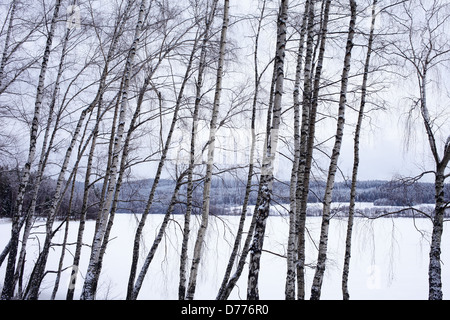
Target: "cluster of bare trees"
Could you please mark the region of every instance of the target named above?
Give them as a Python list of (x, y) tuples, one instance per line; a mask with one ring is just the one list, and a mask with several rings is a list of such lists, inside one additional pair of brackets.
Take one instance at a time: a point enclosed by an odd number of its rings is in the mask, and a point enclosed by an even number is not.
[[(429, 86), (447, 84), (438, 71), (449, 67), (450, 39), (445, 31), (450, 22), (450, 3), (445, 1), (347, 0), (252, 1), (251, 12), (240, 12), (236, 3), (228, 0), (120, 0), (116, 1), (68, 0), (12, 0), (0, 2), (2, 10), (0, 81), (0, 154), (3, 166), (16, 166), (20, 177), (16, 190), (9, 241), (0, 254), (0, 265), (5, 271), (1, 299), (39, 299), (42, 281), (49, 274), (48, 257), (58, 231), (65, 234), (55, 282), (52, 297), (60, 290), (67, 290), (66, 299), (75, 299), (75, 283), (83, 281), (80, 299), (95, 300), (103, 263), (118, 207), (123, 181), (144, 175), (152, 178), (144, 211), (140, 215), (134, 238), (126, 298), (137, 299), (147, 272), (177, 205), (183, 205), (184, 223), (180, 226), (182, 237), (179, 265), (179, 299), (194, 299), (210, 211), (212, 177), (245, 177), (241, 216), (226, 271), (216, 298), (227, 300), (248, 262), (247, 299), (259, 299), (258, 283), (267, 221), (270, 212), (279, 157), (286, 158), (290, 164), (289, 231), (287, 235), (285, 299), (305, 299), (306, 219), (310, 181), (321, 175), (326, 184), (324, 195), (318, 195), (323, 203), (322, 222), (310, 298), (319, 300), (326, 266), (331, 203), (346, 129), (353, 131), (354, 145), (348, 224), (342, 280), (343, 299), (350, 299), (348, 284), (359, 160), (360, 139), (364, 123), (372, 113), (391, 103), (383, 94), (391, 90), (386, 84), (401, 78), (415, 89), (396, 98), (407, 98), (408, 106), (403, 108), (410, 124), (420, 118), (436, 166), (409, 180), (416, 181), (428, 174), (435, 175), (436, 207), (434, 214), (429, 267), (429, 299), (442, 299), (440, 253), (445, 209), (444, 182), (449, 177), (450, 139), (448, 132), (448, 92), (441, 90), (438, 99), (428, 99)], [(48, 178), (55, 181), (45, 212), (45, 234), (31, 272), (24, 275), (28, 241), (36, 218), (36, 206), (41, 187)], [(168, 207), (153, 243), (142, 246), (143, 232), (161, 180), (164, 174), (176, 181)], [(96, 209), (95, 231), (92, 240), (84, 236), (88, 210)], [(67, 244), (69, 222), (75, 214), (79, 219), (76, 244)], [(90, 255), (83, 279), (79, 279), (81, 252), (84, 245), (89, 245)], [(245, 161), (217, 161), (217, 152), (223, 156), (243, 152)], [(60, 288), (61, 272), (72, 272), (68, 288)], [(61, 219), (56, 216), (64, 199), (69, 199), (67, 211)], [(249, 214), (249, 199), (252, 192), (257, 193), (255, 211)], [(196, 233), (191, 232), (193, 213), (199, 213), (199, 227)], [(219, 138), (222, 131), (234, 142), (234, 151)], [(193, 198), (195, 187), (203, 190), (201, 202)], [(66, 251), (73, 253), (69, 266)]]

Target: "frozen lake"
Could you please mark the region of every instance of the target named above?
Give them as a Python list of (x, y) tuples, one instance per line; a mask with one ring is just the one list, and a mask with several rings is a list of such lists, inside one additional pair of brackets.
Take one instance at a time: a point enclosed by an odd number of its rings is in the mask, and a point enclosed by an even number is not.
[[(428, 299), (428, 258), (431, 223), (428, 219), (398, 218), (384, 218), (373, 220), (362, 218), (355, 218), (352, 253), (349, 282), (350, 299)], [(234, 239), (234, 235), (239, 219), (236, 215), (223, 217), (211, 217), (199, 273), (195, 299), (214, 299), (222, 279)], [(125, 299), (134, 233), (137, 223), (136, 216), (120, 214), (116, 217), (105, 259), (99, 286), (98, 299)], [(184, 216), (174, 216), (149, 270), (140, 294), (139, 299), (177, 299), (178, 283), (179, 253), (181, 245), (181, 227)], [(342, 299), (341, 288), (341, 278), (347, 222), (346, 218), (336, 218), (331, 221), (329, 238), (328, 261), (322, 292), (322, 299)], [(261, 299), (284, 299), (284, 293), (286, 262), (282, 257), (264, 251), (262, 256), (259, 288)], [(285, 254), (287, 245), (288, 225), (287, 217), (271, 216), (268, 221), (264, 249), (281, 255)], [(442, 272), (444, 299), (450, 297), (450, 235), (447, 225), (443, 235), (442, 262)], [(313, 265), (318, 255), (314, 242), (318, 243), (321, 217), (308, 217), (307, 264)], [(147, 221), (141, 263), (152, 243), (164, 215), (151, 215)], [(30, 272), (39, 247), (38, 232), (44, 229), (36, 228), (28, 249), (26, 272)], [(230, 299), (245, 299), (246, 293), (247, 269), (245, 269)], [(0, 220), (0, 249), (3, 249), (9, 239), (10, 227), (8, 220)], [(48, 299), (53, 289), (54, 275), (50, 274), (43, 281), (41, 299)], [(66, 269), (63, 274), (57, 297), (64, 300), (69, 281), (70, 269)], [(56, 270), (61, 248), (56, 246), (50, 253), (47, 269)], [(86, 226), (85, 243), (91, 243), (95, 221), (89, 221)], [(84, 246), (81, 267), (81, 278), (85, 273), (90, 249)], [(70, 222), (69, 242), (75, 242), (79, 222)], [(306, 277), (308, 298), (314, 270), (308, 267)], [(64, 268), (71, 265), (74, 245), (66, 252)], [(3, 284), (6, 261), (0, 270), (0, 285)], [(75, 298), (79, 297), (82, 282), (78, 281)], [(62, 231), (55, 238), (54, 242), (59, 243), (62, 239)], [(195, 240), (191, 238), (190, 243), (192, 247)], [(199, 217), (194, 217), (193, 221), (198, 222)], [(41, 220), (37, 225), (45, 223)], [(195, 231), (190, 236), (197, 235)]]

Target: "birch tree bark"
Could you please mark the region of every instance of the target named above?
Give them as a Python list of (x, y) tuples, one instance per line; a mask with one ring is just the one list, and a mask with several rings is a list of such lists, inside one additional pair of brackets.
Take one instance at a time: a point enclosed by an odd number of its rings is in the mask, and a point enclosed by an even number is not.
[(348, 279), (351, 255), (352, 233), (355, 208), (356, 194), (356, 188), (358, 176), (358, 171), (360, 158), (359, 156), (360, 134), (365, 110), (367, 91), (367, 85), (373, 45), (376, 17), (376, 9), (378, 0), (373, 0), (371, 15), (372, 13), (369, 37), (362, 84), (361, 89), (361, 97), (357, 123), (354, 135), (354, 160), (352, 172), (352, 178), (350, 194), (350, 199), (347, 230), (346, 237), (346, 243), (344, 261), (342, 279), (342, 291), (344, 300), (349, 300), (350, 296), (348, 289)]
[(193, 195), (194, 189), (193, 176), (195, 168), (196, 156), (196, 145), (198, 130), (198, 123), (199, 119), (200, 105), (202, 98), (202, 93), (203, 81), (205, 73), (207, 50), (207, 45), (210, 40), (210, 36), (215, 14), (217, 8), (218, 0), (214, 0), (211, 5), (211, 8), (207, 8), (204, 19), (205, 21), (205, 26), (202, 34), (203, 38), (201, 47), (195, 92), (195, 98), (192, 116), (192, 124), (190, 142), (189, 165), (187, 171), (187, 202), (186, 211), (184, 217), (183, 235), (181, 248), (178, 296), (179, 300), (184, 300), (186, 297), (186, 290), (187, 274), (186, 274), (188, 259), (188, 246), (190, 231), (190, 223), (193, 206)]
[(439, 152), (438, 141), (436, 136), (440, 130), (436, 124), (440, 117), (431, 117), (427, 94), (427, 87), (430, 82), (430, 74), (433, 69), (450, 60), (450, 48), (447, 37), (442, 37), (448, 28), (448, 16), (449, 4), (436, 1), (428, 4), (411, 2), (403, 3), (402, 13), (406, 14), (404, 18), (396, 18), (396, 22), (401, 26), (406, 36), (406, 40), (397, 41), (392, 44), (395, 48), (394, 54), (398, 56), (411, 66), (416, 75), (419, 92), (419, 98), (413, 102), (412, 110), (418, 110), (424, 127), (431, 155), (434, 161), (435, 187), (435, 209), (432, 219), (433, 227), (431, 237), (428, 274), (429, 282), (429, 300), (443, 300), (442, 284), (441, 251), (445, 205), (444, 196), (444, 181), (450, 176), (446, 173), (450, 159), (450, 135), (443, 144), (443, 152)]
[(433, 221), (433, 226), (429, 257), (429, 269), (428, 273), (429, 279), (429, 300), (443, 300), (442, 286), (441, 253), (441, 246), (443, 230), (444, 216), (446, 205), (444, 198), (444, 184), (446, 176), (445, 174), (450, 158), (450, 134), (445, 143), (442, 159), (438, 151), (432, 122), (430, 118), (427, 102), (427, 80), (428, 68), (436, 56), (431, 57), (433, 45), (431, 43), (427, 53), (427, 57), (423, 63), (423, 70), (419, 76), (420, 92), (420, 111), (428, 138), (429, 144), (435, 163), (436, 168), (435, 175), (435, 209)]
[(230, 0), (224, 0), (224, 6), (223, 19), (220, 42), (219, 59), (218, 63), (217, 74), (213, 107), (210, 124), (210, 131), (208, 143), (208, 155), (206, 169), (206, 173), (204, 185), (201, 222), (194, 248), (193, 257), (188, 284), (186, 292), (186, 300), (191, 300), (194, 298), (197, 280), (198, 270), (203, 248), (203, 242), (208, 224), (210, 204), (210, 197), (211, 181), (214, 162), (215, 142), (215, 137), (217, 129), (217, 121), (219, 113), (220, 101), (222, 89), (222, 83), (227, 37), (227, 33), (229, 22), (229, 12)]
[(276, 80), (273, 110), (272, 127), (269, 133), (267, 131), (267, 150), (263, 156), (263, 166), (261, 176), (262, 185), (261, 192), (261, 203), (259, 204), (253, 242), (251, 250), (248, 280), (247, 295), (248, 300), (259, 300), (258, 280), (260, 268), (260, 260), (264, 239), (266, 223), (270, 212), (270, 204), (273, 187), (273, 168), (277, 150), (279, 129), (280, 128), (284, 77), (284, 65), (287, 36), (287, 30), (288, 10), (289, 0), (281, 0), (277, 24), (277, 44), (275, 60)]
[[(73, 300), (74, 293), (78, 274), (81, 251), (83, 243), (83, 238), (88, 207), (89, 194), (92, 186), (90, 181), (91, 177), (94, 155), (97, 145), (97, 139), (99, 135), (99, 129), (100, 123), (107, 108), (102, 110), (103, 95), (107, 86), (107, 79), (110, 69), (110, 65), (117, 51), (117, 44), (123, 33), (123, 29), (128, 18), (132, 7), (132, 2), (128, 1), (125, 9), (123, 13), (117, 15), (114, 32), (112, 36), (111, 43), (106, 56), (105, 61), (99, 82), (99, 85), (96, 98), (94, 100), (96, 104), (97, 108), (96, 123), (92, 133), (92, 140), (88, 155), (84, 183), (83, 199), (80, 218), (74, 257), (73, 261), (70, 281), (66, 297), (67, 300)], [(120, 93), (117, 98), (120, 99)]]
[(78, 139), (81, 130), (85, 119), (88, 114), (91, 113), (96, 103), (94, 102), (87, 108), (83, 110), (77, 123), (77, 125), (65, 154), (63, 162), (57, 181), (53, 197), (51, 202), (51, 206), (47, 215), (46, 228), (46, 236), (44, 242), (43, 248), (36, 262), (31, 275), (27, 289), (26, 298), (30, 300), (37, 300), (39, 295), (40, 287), (44, 274), (50, 248), (52, 239), (58, 229), (53, 230), (53, 224), (55, 220), (59, 203), (63, 194), (63, 186), (66, 172), (68, 167), (72, 152)]
[(12, 298), (14, 294), (14, 276), (20, 230), (21, 225), (19, 222), (22, 215), (22, 211), (25, 189), (29, 181), (31, 166), (35, 156), (41, 110), (44, 94), (44, 89), (45, 81), (53, 39), (55, 34), (57, 22), (61, 5), (61, 0), (56, 0), (48, 34), (40, 71), (35, 102), (34, 113), (30, 133), (30, 138), (27, 162), (24, 166), (23, 173), (19, 187), (16, 203), (16, 211), (13, 217), (9, 255), (5, 276), (4, 286), (2, 292), (1, 299), (8, 300)]
[[(226, 300), (229, 296), (234, 288), (242, 273), (249, 253), (251, 251), (251, 247), (254, 237), (255, 230), (258, 219), (258, 212), (262, 199), (262, 189), (264, 184), (264, 180), (260, 179), (258, 189), (256, 202), (250, 225), (248, 229), (247, 236), (235, 271), (217, 299), (220, 300)], [(275, 63), (272, 74), (271, 88), (270, 86), (269, 104), (267, 109), (266, 126), (266, 133), (270, 132), (270, 130), (272, 123), (272, 113), (274, 101), (277, 72)], [(264, 154), (266, 154), (269, 136), (270, 135), (266, 134), (264, 146)]]
[[(54, 141), (58, 131), (62, 114), (62, 106), (57, 113), (53, 131), (50, 137), (50, 129), (51, 129), (57, 101), (60, 92), (61, 80), (65, 66), (65, 62), (71, 29), (66, 29), (65, 35), (62, 42), (61, 56), (55, 81), (55, 83), (49, 106), (47, 122), (42, 143), (41, 152), (36, 175), (31, 203), (27, 215), (22, 240), (22, 244), (17, 264), (15, 280), (16, 282), (25, 261), (26, 246), (29, 238), (33, 222), (38, 197), (41, 184), (51, 151), (54, 145)], [(20, 285), (18, 289), (20, 299), (22, 296), (22, 289)]]
[(327, 256), (328, 234), (332, 196), (338, 159), (339, 159), (345, 121), (346, 100), (347, 89), (351, 63), (351, 57), (353, 46), (353, 40), (355, 32), (356, 16), (356, 10), (357, 6), (355, 0), (350, 0), (350, 5), (351, 15), (344, 61), (344, 67), (341, 79), (341, 87), (339, 104), (338, 119), (335, 141), (331, 157), (323, 205), (322, 223), (317, 264), (311, 291), (311, 300), (316, 300), (320, 299), (321, 290), (326, 264)]
[[(311, 166), (314, 137), (314, 131), (310, 129), (310, 117), (314, 119), (312, 126), (315, 126), (315, 113), (311, 115), (313, 111), (312, 100), (312, 93), (313, 89), (312, 84), (312, 67), (314, 39), (314, 26), (315, 12), (314, 8), (315, 0), (309, 0), (305, 7), (305, 12), (307, 12), (307, 37), (305, 58), (303, 91), (302, 102), (302, 114), (300, 138), (300, 151), (296, 187), (296, 199), (297, 197), (296, 210), (297, 256), (296, 272), (297, 274), (297, 298), (303, 301), (305, 294), (305, 282), (304, 275), (305, 253), (306, 212), (309, 189), (309, 177)], [(318, 59), (319, 63), (323, 59), (323, 54)], [(309, 143), (311, 143), (311, 148), (309, 148)]]
[(13, 25), (16, 13), (17, 4), (17, 0), (13, 0), (11, 3), (9, 13), (9, 21), (5, 39), (4, 47), (1, 60), (0, 63), (0, 88), (2, 88), (4, 75), (4, 72), (8, 59), (10, 42), (13, 29)]
[(193, 112), (192, 117), (192, 122), (189, 165), (187, 171), (187, 205), (184, 217), (183, 235), (181, 248), (180, 261), (179, 277), (178, 296), (179, 300), (184, 300), (186, 296), (186, 284), (187, 278), (186, 274), (188, 254), (188, 243), (190, 231), (190, 220), (193, 207), (193, 189), (194, 191), (193, 177), (195, 162), (196, 150), (195, 146), (196, 142), (200, 104), (202, 96), (202, 90), (203, 80), (206, 63), (206, 56), (207, 52), (206, 47), (209, 40), (209, 35), (218, 1), (214, 1), (210, 13), (206, 12), (205, 17), (205, 29), (202, 34), (203, 36), (199, 61), (197, 81), (196, 82), (196, 92)]
[[(204, 32), (204, 37), (200, 57), (196, 87), (196, 94), (193, 113), (192, 128), (191, 133), (190, 156), (189, 165), (187, 171), (187, 206), (184, 218), (183, 235), (181, 248), (179, 277), (178, 296), (179, 300), (184, 300), (186, 295), (186, 283), (187, 279), (186, 274), (188, 254), (188, 243), (190, 231), (190, 220), (193, 207), (193, 192), (194, 190), (193, 177), (195, 161), (195, 155), (196, 151), (195, 147), (195, 143), (197, 135), (198, 119), (201, 97), (201, 90), (206, 60), (206, 45), (208, 41), (209, 29), (212, 21), (205, 17), (206, 23), (206, 28)], [(211, 20), (213, 16), (211, 15)]]
[[(238, 229), (233, 247), (221, 286), (216, 299), (221, 300), (226, 299), (229, 293), (227, 294), (227, 287), (229, 283), (232, 269), (237, 257), (242, 238), (246, 217), (248, 210), (249, 199), (252, 186), (252, 181), (254, 174), (254, 162), (256, 142), (256, 128), (255, 124), (256, 120), (256, 112), (260, 87), (261, 78), (265, 70), (259, 73), (258, 68), (258, 51), (261, 27), (265, 13), (266, 1), (264, 1), (262, 7), (259, 19), (256, 33), (254, 53), (254, 76), (255, 86), (252, 105), (251, 128), (251, 140), (249, 160), (249, 165), (244, 199)], [(243, 250), (242, 254), (247, 256), (247, 253)]]
[(128, 108), (128, 96), (134, 61), (139, 43), (142, 30), (143, 21), (146, 9), (146, 0), (142, 0), (139, 9), (138, 20), (135, 29), (134, 39), (127, 58), (123, 78), (124, 82), (123, 84), (118, 129), (115, 137), (113, 155), (110, 171), (110, 181), (104, 203), (101, 211), (100, 222), (95, 234), (88, 269), (82, 291), (81, 299), (86, 300), (91, 300), (95, 299), (94, 283), (101, 247), (107, 224), (107, 218), (113, 198), (116, 178), (119, 164), (119, 159), (122, 147), (122, 143), (125, 127), (125, 115)]
[[(190, 78), (193, 64), (198, 45), (198, 37), (195, 37), (192, 49), (181, 86), (175, 103), (175, 107), (170, 127), (162, 152), (161, 156), (146, 206), (136, 231), (135, 236), (133, 251), (132, 265), (129, 278), (127, 295), (127, 299), (135, 300), (138, 294), (144, 278), (155, 252), (161, 239), (155, 240), (151, 257), (146, 257), (146, 263), (142, 268), (139, 275), (139, 283), (135, 283), (135, 278), (137, 271), (137, 265), (139, 253), (141, 235), (155, 195), (156, 191), (167, 156), (178, 119), (178, 115), (183, 102), (184, 92), (187, 83)], [(179, 182), (175, 191), (173, 201), (175, 201), (178, 194), (181, 182)], [(160, 61), (169, 53), (170, 49), (161, 57)], [(161, 237), (164, 232), (167, 221), (161, 231)], [(163, 45), (161, 49), (162, 51), (164, 46)], [(136, 118), (138, 114), (136, 111)], [(183, 178), (184, 174), (180, 176)]]
[[(286, 300), (295, 300), (295, 295), (296, 265), (297, 261), (297, 245), (298, 241), (297, 234), (298, 229), (297, 212), (297, 185), (299, 171), (301, 149), (300, 118), (300, 90), (302, 67), (303, 60), (304, 42), (309, 13), (310, 1), (308, 0), (305, 3), (305, 7), (301, 27), (299, 45), (297, 56), (296, 76), (295, 79), (293, 96), (294, 106), (294, 158), (291, 172), (290, 187), (289, 230), (287, 256), (287, 270), (285, 290), (285, 294)], [(310, 82), (309, 75), (304, 80)], [(307, 106), (302, 107), (306, 110)], [(304, 120), (307, 121), (307, 115)]]

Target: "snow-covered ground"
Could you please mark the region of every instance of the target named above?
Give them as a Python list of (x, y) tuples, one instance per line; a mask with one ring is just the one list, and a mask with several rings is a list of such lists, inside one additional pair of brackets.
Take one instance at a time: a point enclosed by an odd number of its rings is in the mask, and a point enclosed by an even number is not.
[[(428, 256), (431, 225), (429, 219), (395, 218), (385, 218), (373, 220), (356, 217), (353, 238), (352, 258), (350, 269), (349, 288), (351, 299), (427, 299), (428, 289)], [(137, 224), (136, 216), (120, 214), (116, 217), (105, 259), (97, 299), (124, 299), (128, 280), (134, 231)], [(239, 218), (235, 215), (225, 217), (211, 217), (204, 249), (195, 299), (214, 299), (222, 279)], [(179, 256), (183, 216), (174, 216), (149, 270), (140, 294), (139, 299), (177, 299)], [(264, 252), (262, 257), (259, 289), (261, 299), (284, 299), (284, 291), (286, 263), (280, 255), (285, 254), (288, 230), (287, 217), (271, 216), (268, 221), (264, 248), (279, 255)], [(322, 299), (341, 299), (341, 278), (347, 219), (337, 218), (331, 221), (329, 238), (328, 263), (322, 291)], [(442, 241), (442, 271), (444, 298), (450, 298), (450, 231), (446, 225)], [(318, 243), (321, 219), (317, 217), (308, 217), (307, 263), (313, 266), (317, 253), (313, 240)], [(143, 260), (152, 243), (163, 217), (162, 215), (152, 215), (146, 222), (144, 251), (140, 259)], [(37, 255), (41, 228), (35, 228), (33, 238), (29, 243), (26, 272), (29, 273)], [(230, 299), (245, 299), (247, 270), (245, 269)], [(0, 251), (4, 248), (10, 236), (10, 223), (6, 220), (0, 220)], [(54, 275), (50, 273), (43, 281), (41, 299), (48, 299), (53, 289)], [(61, 248), (56, 246), (50, 253), (47, 269), (56, 270)], [(69, 281), (70, 267), (63, 274), (57, 298), (64, 299)], [(85, 244), (91, 241), (95, 224), (92, 220), (86, 224)], [(85, 274), (89, 251), (89, 247), (84, 247), (81, 268), (81, 277)], [(79, 222), (71, 222), (69, 242), (75, 242)], [(73, 245), (66, 253), (64, 268), (72, 264)], [(307, 268), (307, 297), (313, 276), (313, 268)], [(0, 287), (3, 283), (6, 261), (0, 269)], [(77, 284), (76, 297), (79, 297), (82, 281)], [(55, 244), (62, 240), (62, 232), (55, 237)], [(35, 223), (43, 225), (43, 221)], [(195, 231), (190, 234), (196, 235)]]

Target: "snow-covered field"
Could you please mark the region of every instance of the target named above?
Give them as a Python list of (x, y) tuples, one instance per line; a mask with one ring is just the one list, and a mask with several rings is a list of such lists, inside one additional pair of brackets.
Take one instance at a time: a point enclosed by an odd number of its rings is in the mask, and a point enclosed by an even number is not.
[[(428, 291), (428, 256), (431, 225), (429, 219), (396, 218), (385, 218), (374, 220), (356, 218), (355, 223), (349, 285), (351, 299), (427, 299)], [(134, 231), (137, 224), (136, 216), (120, 214), (116, 217), (105, 259), (97, 299), (124, 299), (128, 280)], [(226, 217), (211, 217), (197, 286), (195, 299), (214, 299), (222, 279), (239, 218), (235, 215)], [(139, 299), (177, 299), (179, 256), (183, 216), (174, 216), (149, 270), (140, 294)], [(260, 295), (262, 299), (284, 299), (285, 272), (286, 268), (285, 260), (279, 256), (285, 254), (288, 228), (287, 217), (271, 216), (268, 221), (264, 249), (280, 255), (263, 252), (260, 276)], [(322, 290), (322, 299), (341, 299), (341, 278), (347, 219), (336, 218), (331, 221), (330, 230), (328, 264)], [(442, 242), (442, 270), (444, 299), (450, 298), (450, 231), (446, 225)], [(318, 242), (321, 219), (317, 217), (308, 217), (307, 263), (313, 266), (317, 253), (313, 241)], [(162, 215), (151, 215), (147, 221), (142, 261), (152, 243), (163, 217)], [(26, 272), (30, 272), (39, 247), (40, 229), (36, 227), (33, 240), (29, 242)], [(4, 248), (10, 236), (10, 221), (0, 219), (0, 250)], [(245, 299), (247, 270), (244, 271), (237, 287), (231, 295), (230, 299)], [(54, 275), (50, 273), (43, 281), (41, 299), (48, 299), (53, 289)], [(64, 300), (71, 270), (68, 268), (63, 274), (57, 298)], [(61, 248), (56, 246), (50, 253), (47, 269), (56, 270)], [(84, 277), (90, 248), (84, 246), (80, 274)], [(85, 243), (89, 243), (92, 238), (95, 222), (88, 221), (85, 233)], [(69, 242), (75, 242), (79, 222), (71, 222)], [(66, 254), (64, 268), (72, 264), (73, 245)], [(307, 296), (312, 281), (313, 269), (307, 268)], [(0, 287), (3, 283), (6, 261), (0, 270)], [(77, 286), (76, 297), (78, 297), (83, 282), (79, 281)], [(62, 241), (62, 232), (55, 237), (55, 243)], [(35, 223), (43, 225), (43, 221)]]

